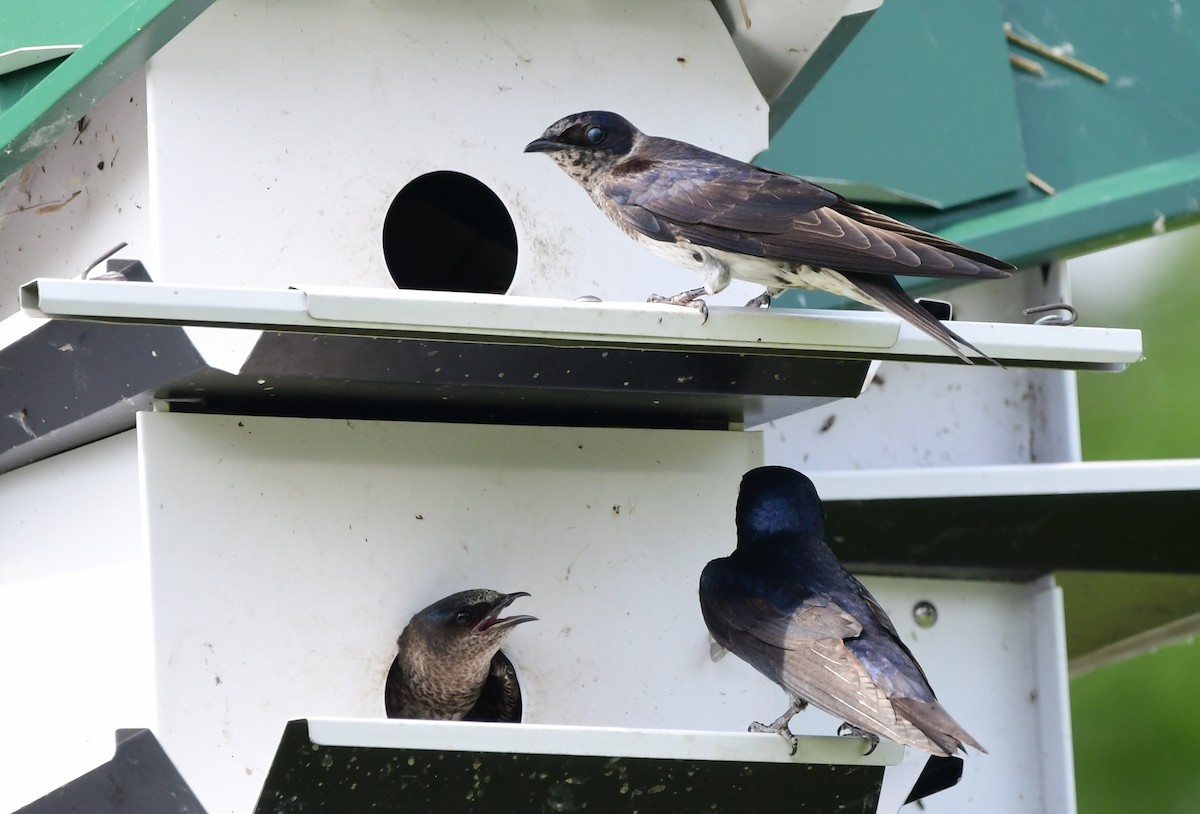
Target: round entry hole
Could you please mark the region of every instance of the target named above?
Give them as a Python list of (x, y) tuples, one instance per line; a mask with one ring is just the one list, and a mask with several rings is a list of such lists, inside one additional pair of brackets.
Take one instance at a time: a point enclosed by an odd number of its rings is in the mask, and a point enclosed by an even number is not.
[(436, 171), (417, 177), (400, 190), (391, 204), (383, 224), (383, 253), (390, 275), (398, 288), (500, 294), (507, 292), (515, 274), (517, 255), (516, 231), (511, 216), (496, 194), (478, 179), (456, 171)]

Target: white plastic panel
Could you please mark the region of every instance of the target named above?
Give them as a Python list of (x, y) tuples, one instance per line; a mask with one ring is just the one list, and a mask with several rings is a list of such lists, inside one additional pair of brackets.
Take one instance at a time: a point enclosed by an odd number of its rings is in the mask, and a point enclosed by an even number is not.
[(137, 458), (134, 434), (130, 431), (0, 476), (0, 655), (0, 716), (7, 734), (0, 742), (0, 811), (13, 811), (112, 758), (115, 728), (154, 725), (154, 692), (149, 611), (149, 577), (140, 539)]
[[(880, 365), (861, 396), (771, 422), (763, 427), (767, 461), (792, 466), (809, 474), (826, 470), (891, 470), (918, 467), (981, 466), (1076, 461), (1081, 459), (1074, 372), (1046, 369), (992, 368), (885, 361)], [(947, 293), (958, 316), (967, 321), (997, 319), (1006, 322), (1030, 322), (1020, 311), (1029, 305), (1069, 300), (1064, 269), (1052, 265), (1048, 277), (1040, 272), (1019, 274), (1009, 281), (960, 286)], [(1034, 336), (1054, 342), (1055, 332), (1074, 329), (1042, 325)]]
[(811, 476), (823, 500), (877, 499), (1003, 495), (1114, 493), (1200, 490), (1200, 459), (1119, 461), (1024, 465), (938, 467), (907, 469), (814, 472)]
[(899, 763), (904, 751), (899, 744), (885, 740), (869, 755), (863, 755), (862, 740), (828, 735), (802, 738), (794, 755), (789, 755), (775, 734), (740, 732), (707, 732), (702, 735), (693, 730), (644, 729), (526, 724), (520, 726), (437, 721), (386, 721), (359, 719), (315, 719), (307, 721), (310, 740), (319, 745), (440, 750), (475, 750), (489, 752), (518, 752), (527, 754), (617, 756), (687, 760), (721, 760), (766, 763), (796, 763), (860, 765), (893, 765)]
[[(513, 294), (643, 299), (653, 290), (671, 294), (697, 285), (695, 274), (652, 255), (618, 233), (574, 182), (545, 157), (522, 153), (524, 146), (560, 117), (588, 109), (613, 109), (643, 129), (747, 159), (766, 148), (768, 110), (712, 4), (693, 0), (510, 2), (467, 0), (339, 3), (335, 14), (323, 0), (288, 2), (286, 12), (250, 0), (219, 0), (152, 58), (148, 65), (151, 177), (157, 248), (147, 261), (157, 280), (281, 286), (295, 282), (393, 288), (381, 252), (382, 221), (394, 196), (416, 176), (447, 169), (475, 176), (497, 194), (515, 221), (519, 248)], [(742, 303), (759, 291), (740, 283), (725, 298)]]
[(773, 104), (844, 16), (872, 12), (882, 4), (882, 0), (827, 0), (821, 3), (797, 3), (786, 0), (715, 0), (750, 71), (767, 100)]
[(143, 257), (151, 251), (148, 168), (146, 155), (145, 72), (137, 71), (92, 108), (84, 118), (85, 128), (71, 127), (19, 172), (0, 182), (0, 320), (18, 310), (16, 287), (34, 277), (80, 275), (90, 263), (123, 241), (130, 243), (130, 254)]
[[(348, 289), (254, 289), (193, 285), (37, 280), (22, 288), (22, 305), (29, 311), (57, 317), (100, 318), (105, 320), (393, 335), (477, 339), (484, 341), (515, 339), (541, 344), (569, 342), (618, 346), (702, 346), (751, 351), (828, 350), (861, 356), (918, 356), (933, 361), (955, 361), (946, 348), (908, 324), (881, 312), (779, 309), (714, 308), (707, 322), (692, 308), (629, 302), (594, 303), (511, 296)], [(1121, 366), (1141, 359), (1141, 334), (1136, 330), (1054, 327), (1018, 324), (957, 322), (954, 329), (997, 358), (1057, 366)]]
[[(712, 663), (696, 597), (697, 576), (707, 561), (734, 548), (733, 508), (739, 476), (759, 459), (756, 434), (395, 424), (143, 413), (140, 424), (145, 500), (154, 578), (160, 737), (210, 811), (248, 811), (286, 719), (302, 717), (382, 717), (382, 686), (399, 630), (415, 610), (448, 593), (476, 585), (532, 592), (519, 609), (541, 618), (513, 634), (508, 647), (525, 689), (527, 722), (542, 724), (739, 732), (752, 720), (772, 720), (787, 704), (781, 691), (734, 656)], [(1057, 746), (1065, 704), (1058, 695), (1066, 665), (1046, 661), (1040, 641), (1061, 637), (1061, 617), (1038, 604), (1039, 585), (866, 577), (865, 581), (891, 615), (948, 708), (993, 754), (968, 756), (963, 784), (928, 803), (934, 811), (955, 811), (987, 799), (989, 811), (1042, 810), (1039, 767)], [(800, 735), (830, 735), (839, 722), (810, 710), (793, 721)], [(917, 628), (910, 611), (918, 600), (932, 601), (940, 612), (934, 628)]]
[[(1029, 584), (991, 583), (952, 580), (864, 577), (863, 582), (887, 610), (899, 633), (924, 668), (941, 704), (989, 750), (989, 754), (969, 753), (959, 785), (924, 800), (924, 810), (936, 814), (959, 812), (1039, 812), (1047, 814), (1072, 811), (1073, 787), (1063, 785), (1062, 767), (1070, 768), (1070, 731), (1065, 660), (1056, 662), (1046, 657), (1065, 645), (1060, 591), (1048, 579)], [(792, 727), (797, 731), (827, 731), (833, 719), (810, 709), (797, 718)], [(918, 601), (930, 601), (937, 609), (937, 621), (930, 629), (916, 626), (911, 610)]]
[(705, 562), (732, 549), (735, 489), (741, 474), (761, 460), (754, 434), (387, 423), (159, 414), (139, 416), (143, 493), (153, 570), (160, 739), (210, 813), (250, 811), (286, 720), (302, 717), (383, 717), (382, 688), (399, 632), (411, 614), (438, 598), (472, 586), (531, 592), (513, 608), (541, 619), (514, 631), (506, 648), (522, 679), (527, 720), (533, 723), (743, 731), (753, 715), (774, 717), (781, 711), (782, 693), (761, 678), (742, 689), (731, 683), (732, 659), (713, 665), (697, 599), (698, 576)]

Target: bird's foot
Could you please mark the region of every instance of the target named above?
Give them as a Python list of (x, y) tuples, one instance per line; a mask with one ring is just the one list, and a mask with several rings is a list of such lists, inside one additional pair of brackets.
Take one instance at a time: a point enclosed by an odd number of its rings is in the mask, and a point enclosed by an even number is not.
[(707, 321), (709, 312), (706, 302), (699, 297), (706, 293), (706, 289), (702, 287), (682, 292), (671, 297), (667, 297), (653, 293), (648, 297), (647, 302), (665, 304), (679, 305), (688, 307), (698, 310), (703, 316), (702, 326)]
[(789, 745), (791, 755), (795, 755), (798, 748), (798, 738), (790, 731), (789, 724), (792, 717), (806, 708), (808, 704), (804, 700), (793, 699), (787, 711), (770, 724), (764, 724), (757, 722), (752, 722), (748, 728), (748, 732), (776, 734), (783, 738)]
[(863, 754), (866, 756), (872, 754), (877, 747), (880, 741), (879, 736), (866, 731), (847, 722), (842, 724), (837, 731), (837, 735), (843, 737), (858, 737), (866, 739), (869, 743), (869, 747)]
[(744, 306), (748, 308), (761, 308), (770, 304), (774, 297), (778, 296), (784, 290), (781, 288), (766, 288), (762, 294), (748, 301)]

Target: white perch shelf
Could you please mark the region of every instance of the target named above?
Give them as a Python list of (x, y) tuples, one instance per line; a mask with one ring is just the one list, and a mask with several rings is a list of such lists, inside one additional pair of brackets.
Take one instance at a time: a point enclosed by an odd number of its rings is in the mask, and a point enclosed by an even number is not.
[[(888, 314), (853, 311), (771, 309), (763, 311), (713, 306), (707, 322), (694, 310), (674, 306), (624, 302), (595, 303), (500, 295), (303, 286), (281, 289), (37, 279), (21, 287), (21, 304), (27, 313), (54, 318), (152, 324), (231, 327), (250, 329), (523, 344), (714, 351), (730, 353), (892, 359), (958, 363), (938, 342)], [(1016, 366), (1117, 370), (1142, 358), (1141, 334), (1137, 330), (991, 323), (954, 322), (954, 330), (998, 360)]]

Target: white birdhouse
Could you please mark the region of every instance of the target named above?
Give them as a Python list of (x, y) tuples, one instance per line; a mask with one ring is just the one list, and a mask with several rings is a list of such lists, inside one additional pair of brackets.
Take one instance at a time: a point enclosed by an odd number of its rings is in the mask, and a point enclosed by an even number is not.
[[(783, 693), (734, 657), (714, 663), (695, 594), (701, 567), (734, 548), (733, 508), (740, 474), (767, 461), (810, 470), (833, 515), (896, 500), (1012, 496), (1034, 461), (1078, 459), (1071, 368), (1118, 368), (1141, 357), (1137, 332), (1008, 324), (1003, 316), (1066, 286), (1060, 271), (954, 297), (973, 322), (958, 329), (1011, 369), (952, 368), (940, 346), (884, 313), (724, 309), (760, 292), (743, 284), (714, 302), (712, 318), (644, 298), (695, 286), (695, 277), (622, 238), (560, 170), (521, 149), (556, 118), (583, 109), (614, 109), (643, 129), (748, 160), (767, 146), (770, 128), (873, 12), (872, 2), (534, 2), (170, 3), (128, 9), (89, 38), (35, 43), (0, 54), (0, 71), (45, 72), (44, 99), (10, 141), (0, 193), (0, 414), (0, 611), (7, 668), (0, 712), (21, 736), (0, 744), (0, 809), (17, 807), (107, 759), (114, 728), (148, 725), (208, 812), (269, 811), (287, 787), (269, 767), (299, 743), (323, 772), (371, 747), (428, 769), (474, 749), (486, 763), (593, 772), (626, 757), (649, 810), (684, 788), (657, 775), (690, 760), (713, 789), (760, 769), (768, 791), (895, 811), (925, 764), (887, 743), (869, 757), (832, 736), (839, 722), (812, 711), (792, 723), (803, 744), (793, 759), (772, 736), (745, 734), (746, 724), (781, 712)], [(987, 566), (944, 570), (944, 550), (912, 546), (912, 567), (882, 539), (855, 550), (869, 583), (958, 719), (993, 751), (969, 760), (961, 785), (932, 798), (965, 810), (1057, 809), (1071, 797), (1061, 595), (1042, 567), (1011, 581), (973, 581)], [(519, 610), (540, 617), (505, 640), (523, 691), (524, 725), (408, 724), (383, 718), (383, 685), (403, 623), (434, 599), (475, 586), (532, 593)], [(574, 780), (538, 785), (539, 804), (568, 811)], [(101, 268), (122, 280), (70, 280), (121, 240), (129, 244)], [(948, 485), (946, 468), (968, 464), (1008, 474)]]

